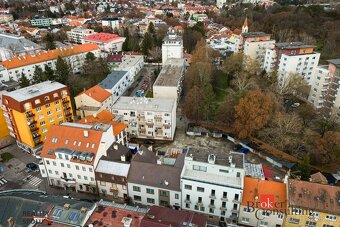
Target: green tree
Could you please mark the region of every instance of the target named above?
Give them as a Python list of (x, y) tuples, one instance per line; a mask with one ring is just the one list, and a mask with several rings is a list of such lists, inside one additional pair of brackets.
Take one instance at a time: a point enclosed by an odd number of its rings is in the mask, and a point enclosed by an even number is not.
[(96, 60), (96, 59), (95, 55), (91, 52), (88, 52), (85, 57), (85, 62), (88, 63)]
[(57, 60), (56, 65), (55, 77), (56, 81), (60, 82), (65, 84), (66, 83), (68, 78), (70, 77), (71, 73), (71, 69), (69, 65), (64, 59), (59, 56)]
[(53, 69), (47, 65), (45, 65), (44, 73), (45, 73), (47, 79), (51, 81), (54, 81), (55, 79), (55, 74)]
[(124, 29), (124, 33), (125, 41), (123, 44), (122, 49), (124, 51), (128, 51), (130, 50), (129, 46), (130, 38), (130, 34), (128, 28), (129, 27), (125, 27)]
[(144, 38), (141, 45), (141, 49), (144, 55), (148, 55), (149, 53), (149, 49), (150, 51), (153, 47), (153, 39), (151, 34), (147, 32), (146, 32), (144, 36)]
[(49, 50), (56, 49), (56, 46), (53, 35), (51, 33), (47, 33), (44, 40), (46, 44), (46, 50)]
[(306, 154), (303, 159), (301, 163), (299, 163), (298, 168), (300, 173), (301, 179), (302, 180), (309, 181), (310, 176), (311, 174), (310, 157), (308, 154)]
[(20, 78), (19, 80), (19, 84), (21, 88), (28, 87), (30, 84), (30, 82), (24, 73), (22, 73)]
[(41, 67), (37, 66), (36, 65), (33, 77), (33, 83), (36, 84), (34, 83), (39, 83), (47, 80), (47, 76), (46, 75), (42, 69)]
[(150, 22), (148, 27), (148, 31), (147, 32), (152, 35), (156, 34), (155, 33), (155, 27), (153, 23), (151, 22)]

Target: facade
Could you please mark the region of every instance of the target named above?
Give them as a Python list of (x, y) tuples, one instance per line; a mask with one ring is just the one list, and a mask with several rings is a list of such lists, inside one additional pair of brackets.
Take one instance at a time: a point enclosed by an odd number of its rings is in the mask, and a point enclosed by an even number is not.
[(313, 82), (313, 78), (312, 75), (319, 62), (320, 54), (315, 52), (314, 51), (314, 46), (308, 45), (298, 42), (291, 43), (279, 43), (275, 44), (274, 48), (268, 48), (266, 51), (263, 69), (267, 72), (278, 71), (278, 79), (280, 84), (284, 83), (290, 74), (297, 74), (302, 76), (310, 86)]
[(89, 29), (81, 27), (77, 27), (75, 28), (74, 28), (69, 31), (67, 31), (67, 36), (69, 41), (73, 43), (82, 44), (83, 42), (83, 38), (87, 36), (95, 33), (93, 29)]
[(97, 166), (95, 170), (95, 174), (98, 188), (98, 192), (103, 196), (122, 202), (126, 202), (128, 197), (127, 182), (128, 173), (129, 173), (131, 154), (130, 149), (125, 146), (115, 143), (109, 148), (107, 152), (107, 156), (103, 156), (99, 161)]
[(50, 27), (52, 24), (52, 19), (48, 18), (37, 18), (30, 20), (30, 23), (32, 27)]
[(1, 81), (8, 81), (13, 80), (18, 81), (23, 73), (28, 79), (32, 79), (34, 74), (35, 68), (39, 67), (44, 71), (46, 65), (55, 70), (57, 60), (59, 56), (66, 60), (70, 65), (74, 73), (79, 73), (85, 61), (86, 54), (90, 52), (94, 53), (95, 57), (99, 57), (100, 51), (99, 47), (95, 44), (91, 43), (85, 44), (65, 47), (33, 54), (27, 54), (23, 56), (14, 57), (8, 60), (4, 61), (0, 63), (0, 77)]
[[(238, 220), (238, 224), (247, 226), (262, 227), (272, 227), (283, 226), (284, 219), (287, 209), (287, 192), (285, 183), (258, 179), (249, 177), (244, 177), (244, 187), (242, 201), (240, 208), (240, 212)], [(270, 203), (264, 198), (269, 195), (272, 195), (274, 201), (272, 201), (275, 205), (271, 207)]]
[(135, 55), (125, 54), (127, 55), (122, 55), (121, 61), (118, 64), (117, 68), (115, 68), (115, 70), (122, 71), (127, 71), (131, 80), (135, 81), (136, 77), (136, 76), (141, 70), (144, 66), (144, 55)]
[(0, 14), (0, 23), (5, 23), (13, 21), (14, 19), (12, 14)]
[[(271, 39), (271, 35), (263, 32), (249, 32), (245, 33), (242, 33), (240, 42), (243, 48), (243, 53), (251, 59), (256, 60), (258, 63), (263, 64), (264, 56), (265, 58), (266, 49), (270, 48), (274, 48), (273, 47), (276, 41)], [(246, 31), (245, 27), (243, 27), (242, 31)]]
[(3, 95), (2, 101), (4, 114), (8, 127), (10, 131), (10, 135), (16, 139), (18, 146), (28, 152), (35, 154), (41, 150), (42, 143), (46, 140), (47, 134), (52, 125), (73, 121), (73, 114), (70, 99), (70, 92), (66, 86), (57, 82), (46, 81), (41, 83), (7, 93)]
[(186, 155), (183, 169), (181, 174), (182, 208), (188, 210), (209, 216), (209, 222), (216, 224), (222, 223), (235, 224), (237, 221), (244, 186), (243, 179), (245, 175), (244, 164), (244, 154), (231, 152), (229, 154), (224, 151), (220, 151), (214, 150), (213, 152), (202, 149), (198, 150), (189, 148)]
[(288, 214), (285, 219), (284, 226), (294, 227), (301, 226), (328, 227), (334, 227), (339, 226), (340, 214), (340, 201), (339, 203), (340, 188), (335, 186), (326, 185), (290, 179), (288, 183), (289, 210)]
[(169, 32), (167, 36), (163, 39), (162, 50), (162, 64), (164, 65), (167, 60), (171, 58), (178, 59), (182, 59), (183, 57), (183, 42), (182, 37), (177, 34), (174, 32)]
[(65, 124), (52, 126), (44, 145), (40, 156), (42, 159), (39, 164), (40, 172), (42, 176), (47, 178), (49, 185), (63, 188), (67, 190), (81, 191), (86, 192), (95, 193), (97, 189), (95, 177), (95, 169), (101, 157), (106, 154), (107, 149), (114, 143), (113, 130), (112, 125), (106, 124), (97, 124), (91, 125), (75, 123), (63, 123)]
[(205, 216), (193, 213), (194, 212), (181, 211), (159, 206), (151, 206), (150, 208), (144, 217), (141, 222), (140, 227), (162, 227), (166, 226), (177, 227), (181, 227), (186, 226), (185, 223), (189, 226), (202, 227), (207, 227), (207, 219)]
[(156, 98), (170, 98), (177, 99), (178, 102), (181, 96), (184, 77), (185, 71), (186, 73), (185, 59), (168, 59), (163, 66), (162, 69), (153, 85), (153, 97)]
[(128, 188), (129, 196), (135, 204), (141, 204), (150, 206), (155, 205), (169, 207), (176, 209), (180, 209), (181, 205), (180, 175), (183, 166), (184, 154), (180, 154), (175, 158), (175, 162), (171, 165), (162, 163), (153, 152), (143, 147), (141, 147), (132, 160), (128, 177)]
[(175, 132), (176, 126), (176, 112), (177, 104), (176, 99), (143, 98), (130, 97), (122, 96), (117, 100), (112, 109), (114, 114), (122, 117), (124, 123), (128, 124), (128, 132), (131, 138), (132, 137), (153, 139), (164, 140), (173, 140)]
[(98, 84), (98, 86), (112, 94), (112, 101), (115, 102), (130, 86), (134, 81), (134, 77), (131, 75), (126, 71), (120, 71), (114, 70), (102, 81)]
[[(1, 43), (0, 41), (1, 46), (0, 51), (0, 61), (5, 61), (15, 56), (23, 56), (27, 54), (32, 54), (40, 52), (43, 50), (43, 47), (21, 36), (17, 36), (12, 34), (6, 33), (1, 33), (0, 35)], [(1, 76), (0, 75), (0, 80), (2, 80)]]
[(120, 18), (116, 17), (109, 17), (105, 18), (102, 18), (101, 22), (103, 27), (104, 26), (112, 27), (112, 29), (118, 28), (116, 29), (120, 28), (121, 23), (123, 22)]
[(125, 41), (125, 37), (121, 37), (115, 34), (105, 33), (97, 33), (95, 34), (89, 35), (84, 37), (82, 43), (94, 43), (98, 45), (102, 51), (110, 53), (114, 52), (118, 52), (122, 51), (122, 46)]
[(9, 136), (11, 134), (9, 134), (10, 132), (7, 126), (6, 120), (3, 111), (4, 113), (4, 108), (2, 104), (2, 95), (8, 92), (0, 85), (0, 118), (0, 149), (2, 146), (2, 140)]
[(83, 118), (87, 116), (97, 114), (102, 111), (105, 110), (111, 110), (113, 104), (112, 99), (112, 94), (106, 90), (97, 85), (96, 85), (87, 90), (86, 90), (75, 97), (76, 111), (76, 115), (80, 117), (81, 118)]

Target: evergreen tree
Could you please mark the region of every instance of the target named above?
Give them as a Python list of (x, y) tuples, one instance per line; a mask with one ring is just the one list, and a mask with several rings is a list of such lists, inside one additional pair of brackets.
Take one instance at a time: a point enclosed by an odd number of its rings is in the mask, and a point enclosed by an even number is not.
[(28, 87), (30, 84), (30, 82), (24, 73), (22, 73), (20, 78), (19, 80), (19, 84), (21, 88)]
[(148, 31), (146, 31), (152, 35), (156, 34), (155, 33), (155, 27), (153, 23), (151, 22), (150, 22), (148, 27)]
[(305, 180), (308, 181), (310, 177), (311, 173), (310, 158), (309, 154), (305, 155), (303, 160), (298, 166), (298, 168), (300, 171), (301, 180)]
[(46, 74), (43, 71), (41, 67), (37, 66), (36, 65), (33, 77), (33, 83), (36, 84), (34, 83), (39, 83), (47, 80)]
[(68, 78), (70, 77), (71, 73), (71, 69), (67, 62), (64, 59), (59, 56), (56, 63), (56, 68), (55, 77), (56, 81), (60, 82), (65, 84), (66, 83)]
[(55, 75), (53, 69), (47, 65), (45, 65), (45, 67), (44, 72), (47, 79), (47, 80), (54, 81), (55, 79)]
[(51, 33), (47, 33), (47, 36), (46, 34), (44, 41), (45, 39), (46, 46), (46, 50), (49, 50), (56, 49), (56, 44), (55, 44), (53, 35)]
[(91, 52), (88, 52), (85, 57), (85, 61), (86, 63), (91, 62), (96, 60), (96, 59), (95, 55)]
[(152, 49), (153, 45), (153, 39), (150, 33), (146, 32), (144, 36), (144, 38), (142, 42), (141, 49), (144, 55), (148, 55), (149, 54), (149, 50)]
[(124, 28), (124, 32), (125, 42), (123, 43), (122, 50), (124, 51), (128, 51), (131, 49), (129, 48), (130, 36), (129, 31), (127, 27)]

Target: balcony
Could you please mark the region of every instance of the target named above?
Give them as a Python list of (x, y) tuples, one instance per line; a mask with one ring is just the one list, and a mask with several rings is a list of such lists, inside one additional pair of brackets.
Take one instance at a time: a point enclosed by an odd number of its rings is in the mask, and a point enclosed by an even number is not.
[(28, 125), (34, 125), (38, 122), (37, 121), (33, 120), (28, 120), (27, 123), (28, 121)]
[(232, 200), (233, 203), (240, 203), (240, 201), (236, 199)]
[(221, 206), (220, 209), (222, 211), (226, 211), (228, 209), (225, 207)]
[(186, 205), (187, 204), (191, 204), (191, 200), (187, 200), (189, 199), (185, 200)]
[(37, 127), (30, 127), (30, 131), (33, 133), (34, 132), (36, 132), (40, 129)]
[(67, 100), (63, 100), (62, 103), (63, 104), (68, 104), (70, 101), (66, 99)]
[(216, 196), (214, 195), (209, 195), (209, 198), (212, 199), (216, 199)]
[(67, 117), (72, 115), (72, 113), (70, 112), (66, 112), (65, 115)]
[(162, 120), (162, 116), (154, 116), (154, 119), (157, 119)]
[(202, 202), (198, 202), (197, 201), (196, 206), (200, 207), (204, 206)]
[(213, 204), (211, 204), (207, 207), (211, 208), (215, 208), (215, 205)]
[(61, 178), (62, 180), (68, 183), (76, 183), (74, 178), (62, 177)]
[(228, 201), (227, 197), (222, 197), (221, 200), (224, 201)]
[(118, 193), (118, 189), (116, 188), (110, 188), (110, 192), (114, 193)]
[(26, 117), (29, 118), (33, 117), (36, 115), (34, 113), (30, 112), (26, 112)]
[(137, 118), (141, 119), (145, 119), (145, 116), (143, 115), (138, 115)]

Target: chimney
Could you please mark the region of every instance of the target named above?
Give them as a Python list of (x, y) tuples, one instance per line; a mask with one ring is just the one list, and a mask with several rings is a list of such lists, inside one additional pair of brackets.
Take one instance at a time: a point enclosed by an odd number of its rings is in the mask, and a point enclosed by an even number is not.
[(157, 164), (159, 165), (163, 164), (162, 163), (161, 159), (157, 159)]
[(215, 164), (216, 156), (213, 154), (209, 154), (208, 157), (208, 163), (211, 164)]
[(114, 150), (118, 150), (118, 144), (114, 144), (113, 146)]
[(84, 137), (86, 137), (86, 139), (89, 135), (89, 132), (86, 130), (82, 131), (84, 132)]
[(122, 162), (126, 162), (126, 158), (125, 155), (121, 155), (121, 160)]

